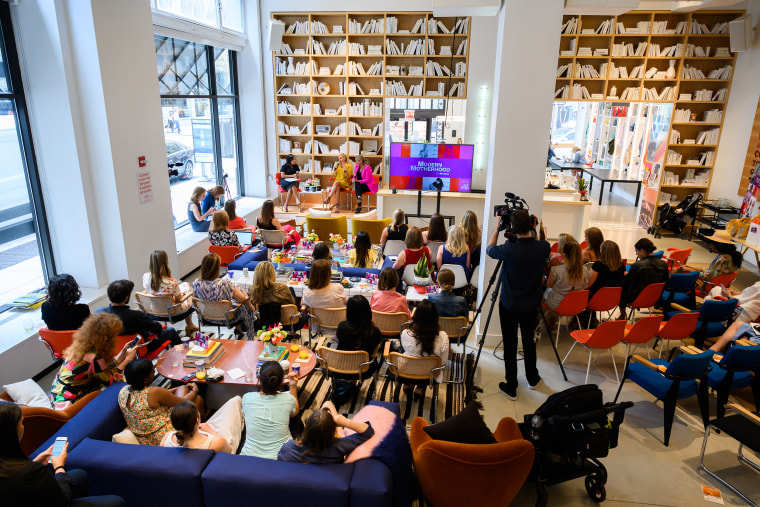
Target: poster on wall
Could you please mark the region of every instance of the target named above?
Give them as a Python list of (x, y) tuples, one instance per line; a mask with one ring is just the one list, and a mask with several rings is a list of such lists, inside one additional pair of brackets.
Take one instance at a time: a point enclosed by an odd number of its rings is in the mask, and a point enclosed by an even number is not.
[(647, 132), (644, 138), (643, 169), (642, 179), (644, 184), (638, 221), (639, 225), (645, 229), (651, 227), (655, 219), (657, 204), (657, 195), (667, 148), (667, 141), (672, 109), (672, 104), (665, 104), (653, 107), (651, 127)]
[(757, 162), (753, 170), (753, 173), (740, 209), (742, 216), (755, 217), (758, 213), (758, 197), (760, 193), (760, 162)]
[(744, 196), (741, 208), (742, 215), (753, 217), (758, 214), (758, 193), (760, 193), (760, 104), (759, 100), (749, 142), (742, 175), (737, 193)]

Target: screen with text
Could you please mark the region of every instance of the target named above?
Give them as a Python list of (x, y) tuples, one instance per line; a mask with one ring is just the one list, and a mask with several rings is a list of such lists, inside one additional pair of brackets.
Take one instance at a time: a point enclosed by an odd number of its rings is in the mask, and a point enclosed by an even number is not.
[(474, 146), (462, 144), (427, 144), (405, 143), (391, 143), (389, 179), (391, 189), (404, 190), (422, 190), (437, 191), (470, 192), (472, 173)]

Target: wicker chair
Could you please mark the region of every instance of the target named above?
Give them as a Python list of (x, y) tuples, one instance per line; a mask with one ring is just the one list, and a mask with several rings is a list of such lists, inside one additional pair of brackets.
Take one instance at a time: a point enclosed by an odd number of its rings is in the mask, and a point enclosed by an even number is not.
[(440, 329), (446, 332), (449, 338), (450, 343), (462, 344), (464, 349), (464, 344), (461, 340), (467, 336), (468, 329), (470, 325), (468, 318), (463, 316), (457, 317), (439, 317), (439, 325)]
[(287, 242), (287, 235), (284, 231), (280, 230), (273, 230), (259, 229), (261, 236), (262, 240), (268, 247), (284, 249), (285, 245)]
[(192, 308), (182, 312), (181, 309), (181, 303), (175, 303), (173, 296), (163, 295), (151, 295), (139, 292), (134, 294), (136, 302), (141, 311), (156, 320), (173, 323), (182, 320), (193, 311)]
[(383, 336), (398, 337), (400, 335), (403, 324), (409, 321), (409, 314), (405, 312), (399, 312), (389, 313), (372, 310), (372, 320), (379, 329)]
[(328, 331), (335, 335), (338, 326), (342, 321), (346, 320), (346, 307), (339, 308), (311, 308), (309, 315), (310, 322), (309, 329), (309, 346), (311, 346), (312, 339)]
[(198, 315), (199, 327), (206, 325), (213, 325), (217, 326), (218, 334), (221, 335), (221, 325), (232, 330), (243, 318), (238, 314), (236, 309), (229, 300), (213, 301), (208, 301), (193, 297), (193, 307)]
[[(320, 340), (315, 350), (316, 357), (323, 373), (331, 383), (330, 392), (327, 396), (329, 397), (334, 387), (332, 383), (334, 379), (357, 380), (362, 382), (369, 371), (374, 360), (370, 359), (369, 355), (365, 350), (351, 351), (345, 351), (333, 349), (323, 346), (325, 338), (324, 335)], [(370, 376), (377, 377), (377, 367)], [(366, 398), (371, 399), (373, 393), (368, 393)]]
[[(389, 352), (386, 357), (388, 372), (390, 376), (392, 392), (394, 393), (394, 401), (398, 403), (398, 390), (395, 385), (397, 378), (402, 384), (404, 380), (415, 384), (420, 384), (426, 380), (433, 391), (433, 404), (437, 403), (438, 385), (435, 381), (436, 375), (445, 369), (445, 366), (441, 366), (440, 356), (417, 357), (403, 354), (396, 352)], [(389, 342), (386, 345), (386, 352), (388, 350)]]

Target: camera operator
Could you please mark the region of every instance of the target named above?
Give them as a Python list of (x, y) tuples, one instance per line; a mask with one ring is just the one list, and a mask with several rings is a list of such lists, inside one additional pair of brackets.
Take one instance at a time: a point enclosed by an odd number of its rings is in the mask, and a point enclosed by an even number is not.
[(536, 366), (536, 352), (533, 338), (537, 319), (537, 314), (543, 291), (542, 278), (547, 261), (550, 255), (550, 245), (545, 240), (545, 231), (542, 224), (540, 231), (540, 238), (536, 239), (537, 218), (522, 208), (511, 212), (510, 223), (514, 240), (497, 246), (500, 227), (495, 228), (490, 235), (486, 252), (488, 256), (503, 261), (501, 276), (501, 293), (499, 306), (500, 320), (504, 345), (505, 377), (506, 382), (499, 383), (499, 388), (510, 400), (517, 399), (517, 330), (519, 324), (522, 337), (526, 377), (530, 388), (535, 389), (542, 380)]

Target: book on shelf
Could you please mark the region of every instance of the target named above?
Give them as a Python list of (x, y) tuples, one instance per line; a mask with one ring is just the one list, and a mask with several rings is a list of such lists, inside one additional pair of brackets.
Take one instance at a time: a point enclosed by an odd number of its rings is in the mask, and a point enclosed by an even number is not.
[(417, 20), (410, 33), (414, 34), (419, 33), (425, 33), (425, 18), (421, 18)]
[(411, 76), (420, 76), (424, 75), (424, 69), (422, 66), (418, 66), (410, 65), (408, 68), (408, 75)]
[(332, 33), (335, 34), (342, 34), (343, 32), (343, 26), (341, 25), (333, 25), (332, 29)]
[(382, 45), (368, 45), (367, 48), (367, 54), (370, 55), (382, 55)]
[(456, 54), (458, 56), (462, 56), (466, 55), (467, 49), (467, 42), (468, 42), (465, 38), (459, 45)]
[(570, 19), (563, 24), (561, 28), (561, 34), (576, 34), (579, 27), (579, 18), (575, 17)]
[(398, 30), (398, 19), (394, 16), (390, 16), (385, 19), (386, 25), (386, 32), (389, 33), (396, 33)]

